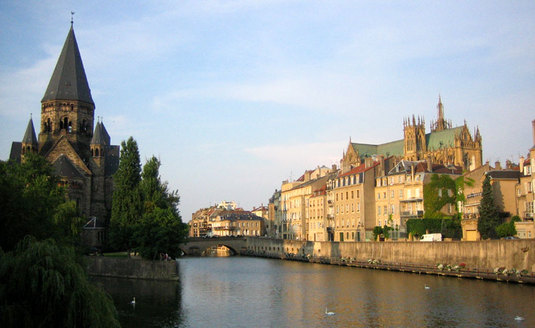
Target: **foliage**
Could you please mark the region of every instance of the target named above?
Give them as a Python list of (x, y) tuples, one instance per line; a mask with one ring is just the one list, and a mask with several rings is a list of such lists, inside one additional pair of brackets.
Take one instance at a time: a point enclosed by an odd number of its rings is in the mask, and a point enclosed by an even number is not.
[(78, 261), (73, 248), (59, 245), (52, 239), (40, 241), (28, 236), (20, 242), (14, 252), (0, 253), (0, 326), (7, 327), (118, 327), (117, 314), (111, 298), (88, 281), (82, 265)]
[(415, 235), (421, 236), (427, 232), (432, 233), (440, 233), (446, 238), (460, 239), (462, 236), (462, 229), (459, 218), (434, 219), (430, 218), (424, 219), (409, 219), (406, 223), (407, 227), (407, 231)]
[(169, 191), (166, 182), (162, 182), (159, 175), (160, 161), (155, 157), (150, 158), (143, 167), (143, 171), (139, 171), (139, 155), (136, 142), (131, 138), (122, 144), (123, 148), (120, 161), (119, 169), (115, 177), (116, 181), (111, 225), (109, 234), (112, 247), (117, 250), (134, 249), (139, 252), (142, 257), (149, 259), (157, 259), (160, 253), (166, 253), (174, 257), (179, 255), (178, 244), (184, 241), (187, 234), (187, 225), (182, 222), (178, 209), (179, 199), (177, 191)]
[(135, 245), (132, 243), (133, 231), (131, 228), (141, 217), (142, 209), (142, 199), (139, 186), (141, 179), (141, 165), (137, 143), (131, 136), (128, 140), (121, 143), (121, 152), (118, 169), (114, 176), (114, 189), (112, 207), (112, 211), (109, 230), (109, 239), (111, 246), (115, 249), (130, 249)]
[(504, 221), (500, 216), (498, 208), (495, 203), (494, 198), (492, 187), (489, 176), (487, 176), (483, 182), (482, 193), (482, 198), (478, 207), (479, 214), (480, 216), (478, 222), (478, 229), (481, 235), (482, 239), (496, 239), (498, 236), (496, 232), (496, 228)]
[(512, 220), (509, 222), (505, 222), (500, 225), (496, 228), (496, 233), (499, 238), (507, 237), (516, 235), (517, 233), (516, 228), (514, 222), (516, 222)]
[(178, 210), (179, 197), (176, 191), (169, 192), (167, 188), (167, 183), (162, 182), (159, 175), (160, 162), (157, 158), (153, 157), (147, 161), (143, 168), (142, 179), (140, 184), (140, 188), (144, 202), (144, 213), (141, 221), (137, 224), (135, 228), (134, 238), (137, 244), (136, 250), (139, 251), (142, 257), (150, 259), (156, 259), (160, 253), (166, 253), (172, 257), (178, 256), (180, 251), (177, 245), (184, 241), (187, 234), (187, 225), (182, 222)]
[(377, 240), (377, 237), (381, 235), (382, 233), (383, 235), (383, 228), (379, 226), (375, 226), (373, 230), (374, 240)]
[(384, 225), (382, 229), (383, 231), (382, 233), (385, 239), (391, 238), (390, 237), (390, 231), (394, 229), (393, 228), (387, 225)]
[(464, 185), (473, 185), (474, 180), (470, 178), (465, 178), (463, 175), (454, 179), (449, 175), (438, 175), (436, 174), (431, 176), (431, 180), (428, 184), (424, 185), (424, 209), (426, 218), (434, 218), (438, 219), (446, 216), (441, 212), (442, 208), (448, 204), (455, 206), (456, 210), (459, 211), (458, 204), (465, 201), (464, 190)]
[(18, 241), (27, 235), (31, 235), (40, 240), (52, 237), (58, 242), (65, 243), (77, 243), (79, 239), (79, 233), (83, 224), (82, 220), (78, 215), (75, 202), (66, 201), (65, 189), (58, 186), (59, 179), (53, 174), (53, 168), (43, 157), (33, 154), (27, 154), (24, 161), (20, 164), (15, 162), (0, 162), (0, 202), (2, 206), (2, 213), (0, 221), (0, 247), (7, 251), (13, 250)]

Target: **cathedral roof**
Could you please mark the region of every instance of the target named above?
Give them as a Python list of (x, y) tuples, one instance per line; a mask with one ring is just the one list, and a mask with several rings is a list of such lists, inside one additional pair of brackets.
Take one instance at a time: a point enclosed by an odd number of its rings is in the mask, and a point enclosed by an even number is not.
[(460, 134), (463, 128), (463, 126), (452, 128), (439, 131), (436, 131), (426, 134), (426, 142), (428, 150), (436, 150), (442, 148), (449, 147), (453, 147), (454, 145), (456, 135)]
[(69, 159), (66, 155), (62, 155), (54, 162), (52, 166), (54, 167), (56, 174), (62, 177), (72, 178), (76, 178), (80, 179), (84, 176), (78, 171), (74, 165)]
[(111, 141), (110, 137), (102, 122), (97, 122), (93, 136), (91, 142), (91, 144), (104, 145), (110, 145), (110, 141)]
[(92, 104), (94, 104), (88, 83), (80, 54), (72, 25), (70, 29), (57, 63), (51, 78), (44, 96), (41, 102), (52, 100), (77, 100)]
[(38, 144), (38, 141), (35, 132), (32, 119), (30, 118), (23, 138), (22, 143), (33, 144)]

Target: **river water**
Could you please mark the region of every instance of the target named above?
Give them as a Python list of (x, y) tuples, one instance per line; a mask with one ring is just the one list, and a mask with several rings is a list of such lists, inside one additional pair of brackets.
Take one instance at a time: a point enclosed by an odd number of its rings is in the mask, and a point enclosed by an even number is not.
[[(533, 286), (375, 270), (247, 257), (193, 257), (179, 259), (179, 270), (180, 282), (161, 282), (108, 278), (95, 278), (112, 296), (118, 309), (123, 327), (535, 327), (535, 287)], [(135, 308), (129, 303), (136, 296)], [(516, 316), (524, 317), (522, 321), (515, 320)], [(326, 309), (335, 315), (325, 315)]]

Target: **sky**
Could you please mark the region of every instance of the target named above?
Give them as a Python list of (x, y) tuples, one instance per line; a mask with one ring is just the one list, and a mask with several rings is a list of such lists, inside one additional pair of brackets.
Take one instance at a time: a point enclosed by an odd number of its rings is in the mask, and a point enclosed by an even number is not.
[(162, 161), (161, 178), (181, 196), (180, 210), (184, 221), (190, 221), (193, 211), (224, 201), (234, 201), (246, 210), (265, 204), (284, 179), (297, 179), (307, 169), (338, 164), (349, 142), (379, 144), (403, 138), (403, 119), (413, 115), (424, 117), (428, 132), (430, 121), (436, 119), (438, 96), (442, 98), (446, 118), (456, 126), (466, 123), (471, 131), (479, 127), (483, 140), (483, 159), (492, 163), (509, 159), (515, 162), (533, 146), (531, 123), (535, 113), (535, 1), (266, 1), (186, 1), (0, 1), (0, 159), (8, 159), (12, 141), (21, 141), (31, 114), (39, 129), (40, 104), (70, 27), (71, 11), (74, 11), (74, 29), (96, 108), (95, 115), (101, 117), (115, 145), (131, 136), (138, 142), (142, 164), (153, 155)]

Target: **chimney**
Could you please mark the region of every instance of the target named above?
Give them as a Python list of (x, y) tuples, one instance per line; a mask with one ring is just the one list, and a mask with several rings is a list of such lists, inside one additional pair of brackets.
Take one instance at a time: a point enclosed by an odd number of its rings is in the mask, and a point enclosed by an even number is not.
[(337, 170), (337, 165), (336, 164), (332, 164), (331, 172), (336, 172)]
[(306, 182), (310, 180), (311, 176), (311, 172), (308, 170), (306, 170), (304, 174), (304, 181)]
[(511, 169), (513, 165), (511, 161), (512, 160), (506, 160), (506, 169)]
[(501, 169), (501, 165), (500, 161), (496, 161), (495, 164), (495, 170), (501, 170), (502, 168)]
[(433, 172), (432, 161), (430, 157), (428, 157), (427, 160), (427, 171), (429, 172)]
[(519, 162), (519, 170), (521, 175), (525, 174), (524, 173), (524, 163), (525, 159), (522, 155), (519, 160), (520, 164)]

